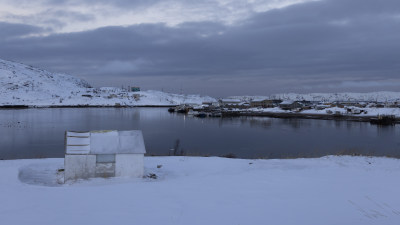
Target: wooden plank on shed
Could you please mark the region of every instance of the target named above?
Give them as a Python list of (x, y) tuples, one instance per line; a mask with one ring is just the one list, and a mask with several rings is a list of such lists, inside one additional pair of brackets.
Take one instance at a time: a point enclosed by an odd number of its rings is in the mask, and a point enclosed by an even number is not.
[(66, 150), (66, 154), (89, 154), (90, 152), (90, 132), (81, 132), (67, 131), (66, 134), (65, 146)]
[(70, 146), (80, 146), (85, 145), (83, 146), (90, 145), (90, 138), (74, 137), (67, 137), (67, 145)]
[(81, 132), (67, 131), (66, 136), (69, 137), (90, 137), (90, 132)]
[(66, 146), (66, 154), (89, 154), (90, 150), (90, 145), (85, 145), (87, 146)]

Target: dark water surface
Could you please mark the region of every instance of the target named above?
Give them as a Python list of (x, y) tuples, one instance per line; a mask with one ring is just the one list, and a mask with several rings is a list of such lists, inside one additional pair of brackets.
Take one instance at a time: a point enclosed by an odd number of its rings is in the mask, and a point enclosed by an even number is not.
[(204, 155), (219, 156), (226, 155), (231, 153), (241, 158), (276, 158), (299, 157), (313, 157), (344, 152), (357, 153), (380, 156), (385, 155), (400, 157), (400, 125), (381, 127), (363, 122), (332, 121), (324, 120), (263, 118), (259, 117), (224, 118), (196, 118), (185, 116), (181, 114), (171, 114), (167, 112), (167, 108), (54, 108), (52, 109), (20, 109), (0, 110), (0, 159), (34, 158), (43, 157), (64, 157), (64, 134), (66, 130), (77, 131), (100, 130), (126, 130), (137, 129), (142, 130), (148, 155), (169, 155), (179, 139), (179, 151), (184, 151), (186, 155)]

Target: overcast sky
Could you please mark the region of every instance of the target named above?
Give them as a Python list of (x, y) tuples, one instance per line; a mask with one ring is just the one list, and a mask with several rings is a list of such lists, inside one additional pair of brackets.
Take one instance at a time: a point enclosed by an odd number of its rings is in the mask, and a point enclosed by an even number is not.
[(67, 73), (85, 79), (95, 86), (140, 86), (144, 89), (151, 89), (175, 92), (208, 94), (216, 97), (231, 95), (264, 95), (287, 92), (335, 92), (400, 91), (400, 0), (394, 0), (220, 0), (4, 0), (0, 0), (0, 58), (25, 63), (52, 71)]

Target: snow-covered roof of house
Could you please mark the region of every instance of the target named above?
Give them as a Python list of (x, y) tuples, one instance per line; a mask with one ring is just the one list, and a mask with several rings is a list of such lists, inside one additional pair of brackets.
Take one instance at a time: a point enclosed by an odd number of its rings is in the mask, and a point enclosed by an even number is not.
[(220, 100), (224, 103), (241, 103), (242, 101), (238, 99), (222, 99)]
[(210, 100), (208, 101), (203, 101), (202, 104), (211, 103), (217, 103), (217, 101), (215, 100)]
[(97, 89), (104, 90), (120, 90), (120, 88), (114, 87), (101, 87)]
[(281, 105), (292, 104), (295, 102), (290, 100), (286, 100), (280, 103)]
[(103, 130), (99, 131), (82, 132), (66, 131), (66, 153), (69, 154), (142, 154), (146, 153), (142, 132), (138, 130), (120, 131), (112, 130)]
[(255, 102), (261, 102), (265, 100), (270, 100), (266, 98), (256, 98), (250, 101)]

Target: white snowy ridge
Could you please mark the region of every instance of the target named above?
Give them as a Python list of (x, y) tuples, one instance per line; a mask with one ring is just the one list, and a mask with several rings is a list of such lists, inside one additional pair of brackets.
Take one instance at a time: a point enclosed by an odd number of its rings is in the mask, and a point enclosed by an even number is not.
[(51, 106), (76, 106), (80, 105), (95, 106), (158, 106), (177, 105), (187, 103), (200, 104), (205, 101), (215, 101), (215, 99), (207, 96), (174, 94), (157, 91), (151, 91), (129, 92), (120, 88), (91, 88), (90, 84), (84, 80), (66, 74), (54, 73), (19, 63), (2, 60), (0, 58), (0, 106), (9, 105), (21, 105), (42, 107)]

